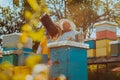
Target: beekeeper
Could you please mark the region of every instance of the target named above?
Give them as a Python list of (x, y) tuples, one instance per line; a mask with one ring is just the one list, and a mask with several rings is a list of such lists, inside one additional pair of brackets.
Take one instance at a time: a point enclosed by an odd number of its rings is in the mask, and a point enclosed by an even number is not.
[(74, 23), (69, 20), (65, 19), (61, 19), (59, 22), (59, 26), (62, 31), (62, 33), (58, 38), (56, 41), (63, 41), (70, 40), (75, 41), (76, 29), (75, 25), (74, 24)]

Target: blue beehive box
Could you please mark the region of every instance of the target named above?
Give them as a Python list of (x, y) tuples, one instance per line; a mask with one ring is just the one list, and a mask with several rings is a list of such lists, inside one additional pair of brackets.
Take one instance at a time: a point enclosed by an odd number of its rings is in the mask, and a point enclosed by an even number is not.
[(5, 54), (4, 56), (3, 54), (2, 61), (3, 62), (9, 62), (11, 64), (16, 66), (17, 64), (18, 66), (18, 55), (16, 54)]
[(2, 63), (2, 57), (0, 57), (0, 63)]
[(25, 59), (31, 54), (29, 53), (25, 53), (21, 54), (18, 54), (18, 66), (22, 66), (25, 65)]
[(33, 49), (28, 48), (24, 48), (22, 49), (24, 53), (26, 52), (29, 53), (27, 52), (32, 53), (33, 51)]
[(22, 48), (23, 53), (22, 54), (18, 54), (18, 65), (21, 66), (25, 65), (25, 60), (28, 56), (33, 54), (33, 50), (29, 48)]
[(48, 61), (48, 55), (46, 54), (40, 54), (40, 55), (42, 58), (41, 63), (47, 63)]
[(47, 54), (38, 54), (28, 53), (24, 53), (22, 54), (18, 54), (18, 65), (21, 66), (25, 65), (25, 61), (28, 56), (33, 55), (38, 55), (42, 57), (41, 63), (47, 63), (48, 62), (48, 58)]
[(84, 42), (87, 44), (88, 44), (90, 49), (96, 49), (96, 41), (94, 40), (88, 40)]
[[(75, 45), (65, 45), (64, 43), (64, 45), (53, 47), (50, 48), (50, 60), (52, 61), (52, 65), (50, 70), (51, 78), (56, 78), (62, 74), (66, 76), (68, 80), (88, 80), (87, 64), (87, 51), (85, 47), (79, 47)], [(57, 45), (59, 45), (58, 42)]]
[(110, 51), (111, 49), (110, 54), (112, 56), (120, 56), (120, 49), (119, 51), (120, 47), (120, 41), (118, 40), (119, 41), (114, 41), (110, 42)]
[(13, 50), (17, 50), (17, 48), (9, 48), (3, 47), (3, 51), (8, 51)]

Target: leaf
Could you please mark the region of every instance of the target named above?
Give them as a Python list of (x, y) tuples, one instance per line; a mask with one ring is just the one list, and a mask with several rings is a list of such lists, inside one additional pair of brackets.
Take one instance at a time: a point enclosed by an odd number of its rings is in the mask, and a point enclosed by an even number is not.
[(40, 63), (42, 59), (43, 58), (39, 55), (31, 55), (27, 57), (25, 61), (27, 66), (31, 68), (33, 68), (35, 65)]
[(20, 42), (24, 44), (28, 39), (28, 33), (24, 32), (22, 32), (22, 35), (20, 37)]
[(32, 15), (32, 13), (30, 11), (26, 10), (25, 13), (25, 18), (27, 19), (31, 19)]
[(36, 0), (27, 0), (27, 1), (31, 7), (34, 11), (39, 11), (39, 6)]
[(35, 26), (33, 27), (37, 27), (40, 21), (36, 19), (32, 19), (34, 20), (31, 20), (31, 23)]
[(47, 7), (44, 7), (43, 10), (43, 12), (45, 12), (49, 14), (50, 12)]
[(32, 31), (32, 29), (30, 25), (28, 24), (24, 24), (22, 27), (22, 31), (28, 32)]
[(35, 41), (41, 41), (43, 36), (44, 36), (44, 30), (43, 29), (39, 29), (41, 30), (34, 32), (36, 31), (32, 31), (27, 35), (30, 37)]
[(19, 6), (19, 0), (13, 0), (13, 4), (17, 6)]

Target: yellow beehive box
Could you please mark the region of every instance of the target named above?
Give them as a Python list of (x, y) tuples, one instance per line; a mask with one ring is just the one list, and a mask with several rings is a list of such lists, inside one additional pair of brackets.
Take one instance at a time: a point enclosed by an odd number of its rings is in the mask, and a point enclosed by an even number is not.
[(92, 58), (95, 57), (96, 53), (96, 49), (88, 49), (87, 52), (87, 56), (88, 58)]
[(105, 47), (101, 48), (97, 48), (96, 51), (96, 57), (109, 57), (110, 55), (110, 46), (109, 48)]
[(31, 70), (30, 69), (29, 67), (25, 66), (15, 66), (13, 69), (13, 74), (16, 75), (24, 74), (25, 75), (29, 74)]
[(96, 40), (96, 48), (101, 48), (106, 47), (110, 47), (109, 42), (113, 41), (114, 40), (104, 39), (102, 40)]

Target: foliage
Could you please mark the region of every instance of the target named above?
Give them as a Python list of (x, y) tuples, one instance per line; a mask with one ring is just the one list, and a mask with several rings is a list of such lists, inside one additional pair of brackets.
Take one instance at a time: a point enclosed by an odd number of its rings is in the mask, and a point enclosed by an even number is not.
[[(82, 27), (84, 32), (85, 38), (88, 33), (88, 37), (90, 37), (90, 36), (93, 31), (92, 29), (94, 29), (93, 27), (94, 23), (105, 20), (118, 22), (118, 23), (120, 22), (119, 17), (116, 17), (120, 15), (120, 14), (118, 14), (120, 10), (118, 5), (116, 8), (115, 6), (120, 3), (119, 0), (113, 1), (115, 0), (104, 0), (106, 1), (102, 0), (58, 0), (60, 1), (56, 0), (50, 0), (48, 1), (47, 1), (49, 9), (50, 8), (53, 18), (57, 20), (57, 21), (61, 19), (62, 18), (67, 18), (73, 21), (77, 27), (78, 31), (80, 27)], [(54, 18), (55, 17), (57, 18)]]
[(49, 8), (51, 15), (54, 19), (56, 21), (58, 21), (59, 20), (67, 17), (67, 12), (66, 7), (67, 9), (66, 5), (66, 1), (64, 0), (46, 0), (48, 8)]
[(13, 9), (12, 9), (9, 7), (0, 7), (1, 14), (0, 12), (1, 16), (0, 21), (0, 34), (9, 34), (15, 32), (20, 32), (20, 25), (21, 27), (24, 23), (24, 19), (22, 13), (23, 11), (20, 9), (17, 10), (17, 11)]
[[(51, 77), (50, 76), (49, 73), (50, 65), (45, 64), (41, 63), (42, 58), (41, 56), (34, 53), (34, 54), (28, 56), (25, 60), (25, 65), (23, 66), (14, 66), (8, 62), (2, 62), (0, 65), (0, 80), (52, 80), (47, 78)], [(60, 77), (59, 75), (57, 80), (65, 80), (66, 78), (65, 76), (61, 74)]]
[(36, 0), (30, 1), (32, 0), (27, 0), (27, 3), (25, 0), (25, 5), (26, 3), (27, 7), (25, 7), (25, 13), (24, 13), (26, 21), (28, 22), (22, 26), (22, 35), (20, 40), (23, 44), (24, 43), (27, 41), (27, 37), (29, 37), (33, 39), (35, 41), (41, 41), (41, 40), (44, 35), (44, 30), (40, 25), (39, 27), (40, 21), (40, 19), (44, 12), (45, 14), (45, 12), (48, 13), (48, 10), (45, 3), (45, 0)]

